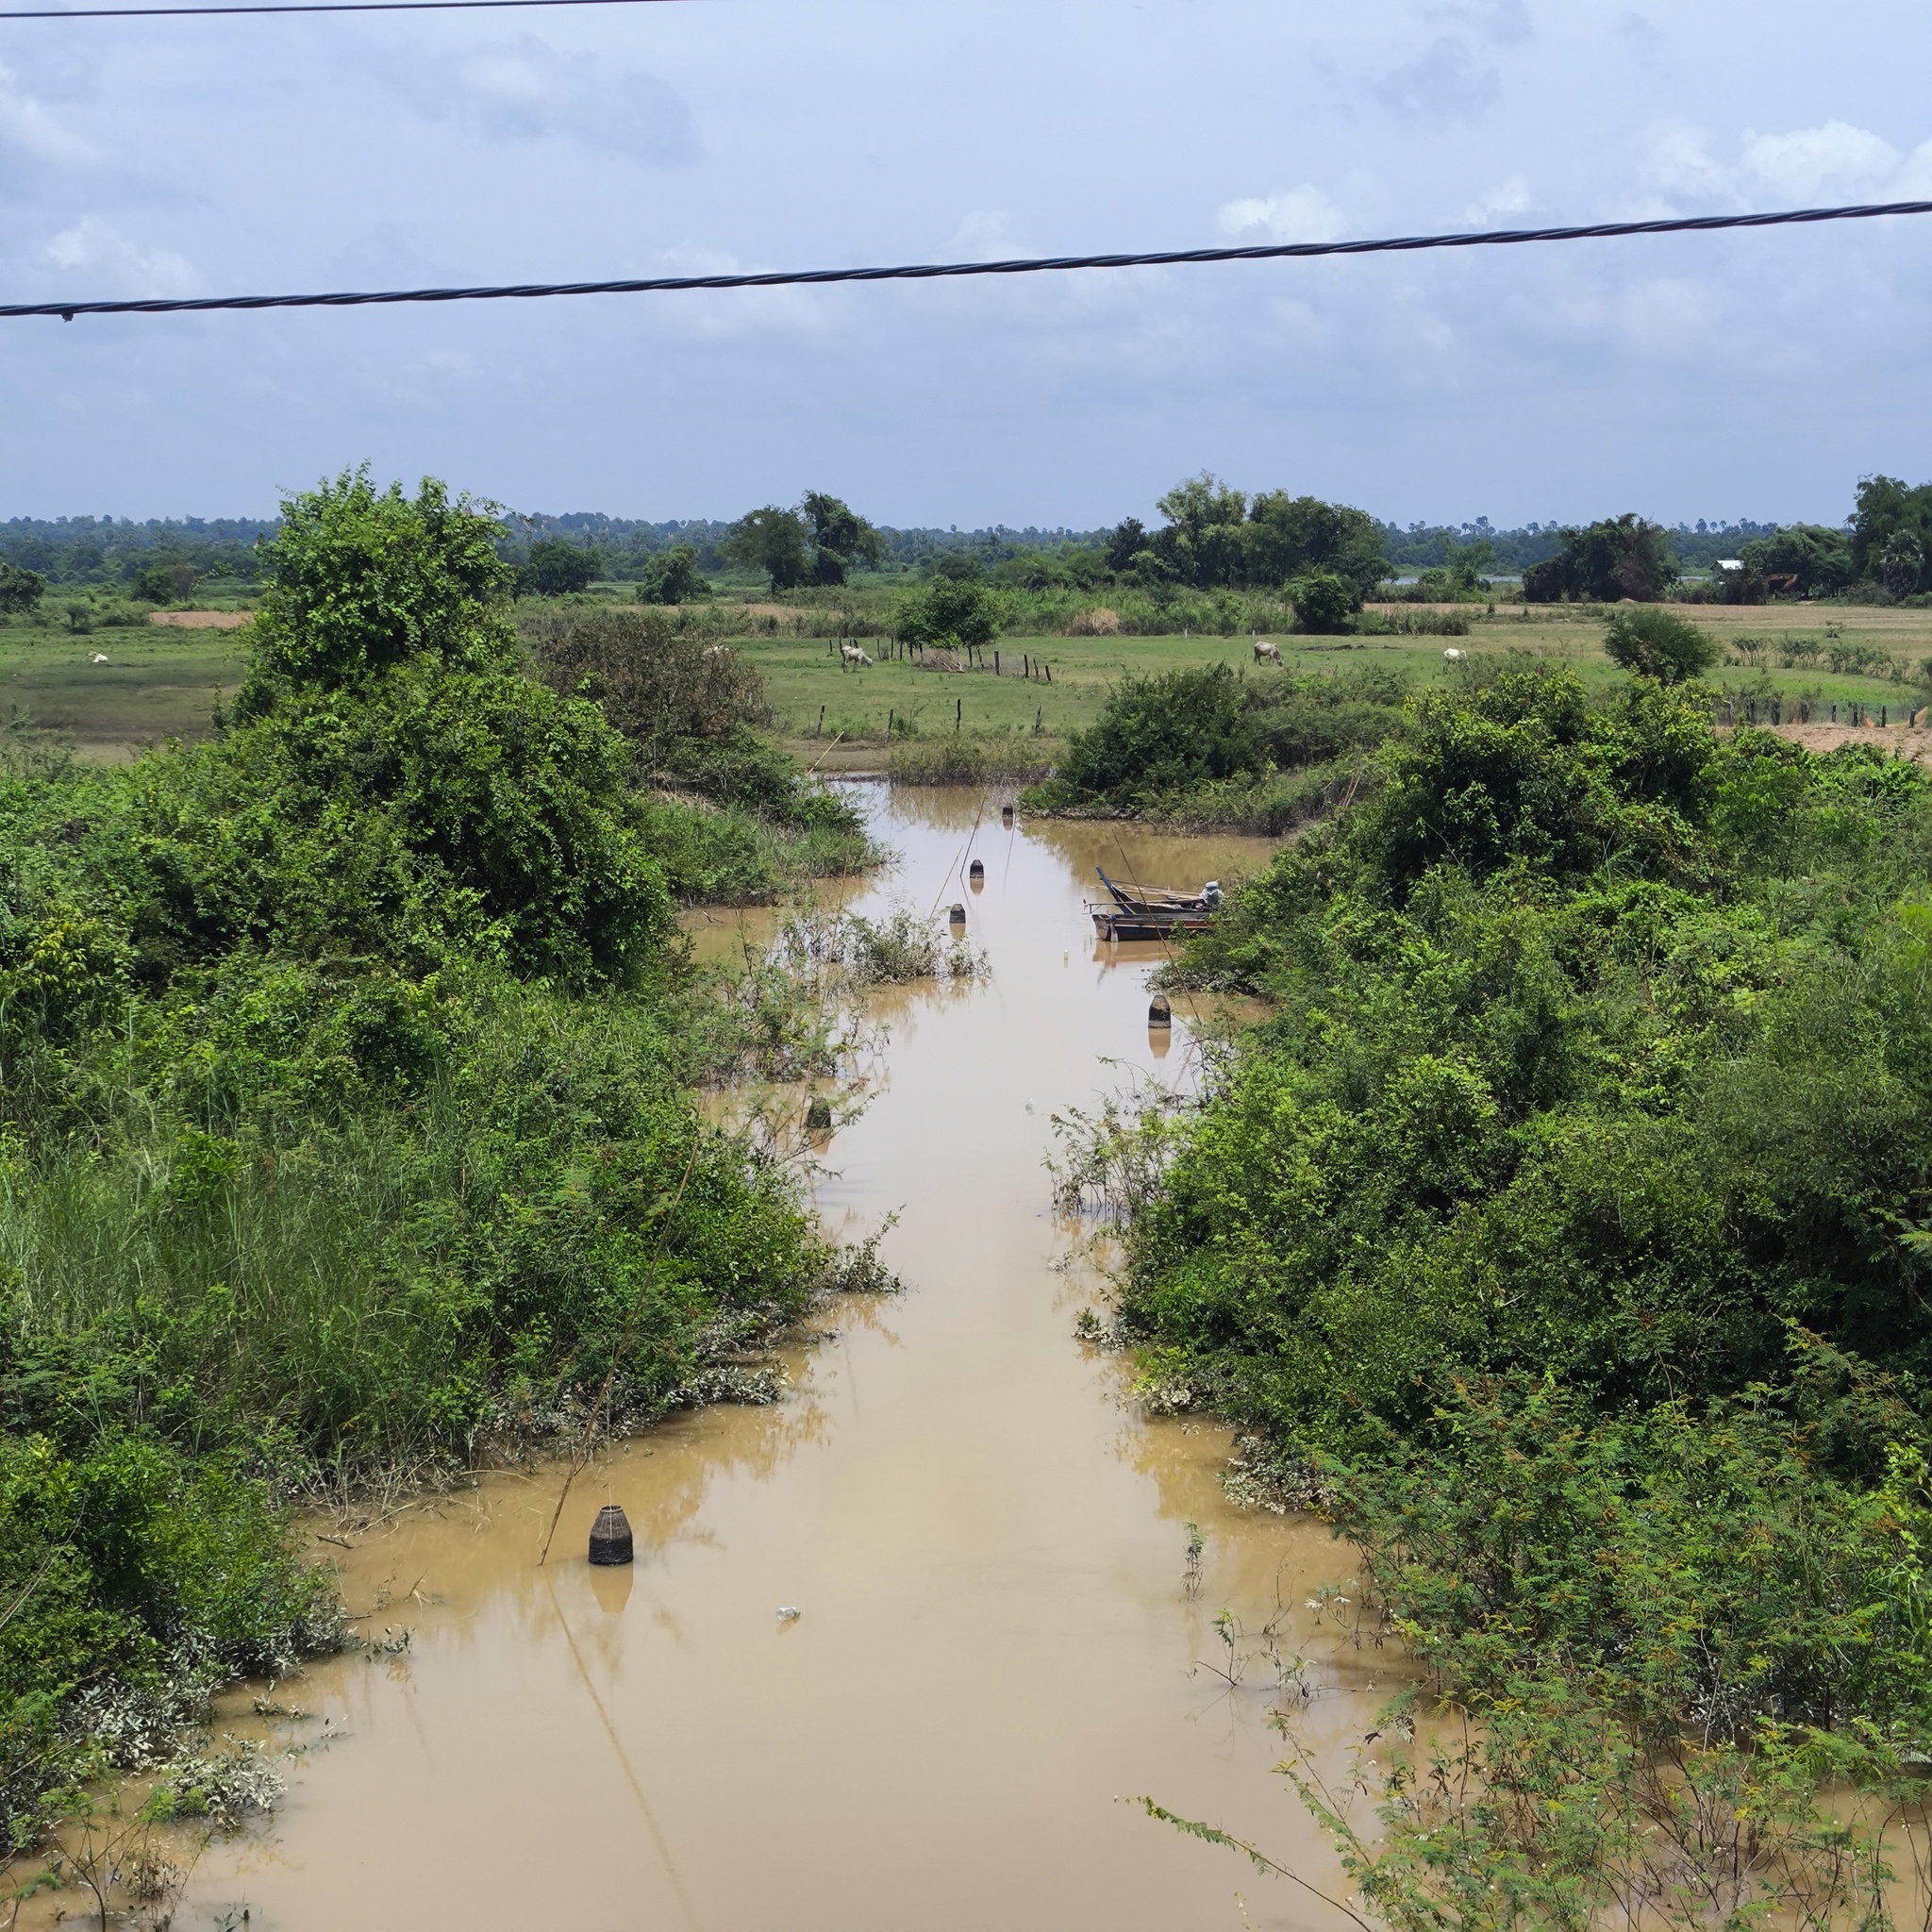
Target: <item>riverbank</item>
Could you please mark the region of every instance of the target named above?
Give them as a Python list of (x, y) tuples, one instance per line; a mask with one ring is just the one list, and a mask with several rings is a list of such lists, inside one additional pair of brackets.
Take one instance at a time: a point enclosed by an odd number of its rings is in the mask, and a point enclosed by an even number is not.
[[(804, 1932), (980, 1932), (991, 1924), (1101, 1924), (1134, 1932), (1242, 1924), (1238, 1890), (1256, 1927), (1301, 1924), (1301, 1902), (1119, 1801), (1140, 1794), (1262, 1839), (1341, 1887), (1330, 1852), (1269, 1771), (1283, 1748), (1267, 1717), (1276, 1707), (1338, 1774), (1390, 1684), (1392, 1662), (1306, 1606), (1350, 1566), (1321, 1525), (1233, 1507), (1220, 1489), (1227, 1432), (1183, 1417), (1150, 1419), (1127, 1402), (1127, 1364), (1075, 1339), (1075, 1318), (1104, 1293), (1079, 1224), (1055, 1215), (1045, 1171), (1055, 1114), (1095, 1106), (1127, 1075), (1192, 1078), (1191, 1016), (1150, 1040), (1145, 982), (1160, 948), (1096, 948), (1084, 907), (1094, 864), (1169, 883), (1255, 870), (1265, 843), (1186, 841), (1123, 826), (1000, 824), (997, 803), (974, 792), (862, 791), (871, 831), (902, 854), (897, 871), (847, 903), (861, 913), (958, 900), (992, 974), (952, 990), (881, 989), (869, 1010), (890, 1036), (869, 1108), (823, 1148), (816, 1197), (828, 1232), (851, 1240), (897, 1216), (880, 1249), (908, 1292), (843, 1303), (786, 1356), (778, 1402), (685, 1414), (626, 1443), (575, 1484), (548, 1565), (535, 1563), (558, 1474), (530, 1468), (410, 1509), (337, 1550), (350, 1608), (408, 1648), (319, 1666), (275, 1694), (309, 1720), (259, 1719), (241, 1696), (235, 1718), (280, 1745), (343, 1734), (296, 1765), (288, 1804), (264, 1835), (216, 1845), (199, 1866), (177, 1925), (206, 1927), (243, 1907), (278, 1927), (518, 1927), (557, 1919), (721, 1928), (778, 1923)], [(608, 1497), (624, 1503), (639, 1538), (635, 1570), (596, 1575), (582, 1558), (590, 1517)], [(754, 944), (772, 915), (747, 914)]]

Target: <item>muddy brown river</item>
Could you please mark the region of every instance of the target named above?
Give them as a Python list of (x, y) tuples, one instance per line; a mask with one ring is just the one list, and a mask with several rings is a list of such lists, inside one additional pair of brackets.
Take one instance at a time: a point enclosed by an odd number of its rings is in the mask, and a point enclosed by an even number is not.
[[(698, 1411), (620, 1446), (575, 1483), (547, 1567), (536, 1561), (561, 1473), (539, 1466), (408, 1509), (335, 1554), (359, 1629), (408, 1647), (331, 1660), (275, 1692), (308, 1716), (270, 1724), (278, 1744), (302, 1744), (286, 1803), (265, 1828), (206, 1852), (175, 1924), (275, 1932), (520, 1932), (558, 1926), (591, 1932), (1178, 1932), (1346, 1925), (1341, 1911), (1123, 1803), (1141, 1794), (1257, 1841), (1324, 1892), (1348, 1895), (1334, 1858), (1273, 1766), (1285, 1748), (1268, 1715), (1283, 1699), (1259, 1633), (1307, 1660), (1291, 1723), (1336, 1778), (1391, 1682), (1391, 1658), (1350, 1646), (1306, 1607), (1317, 1584), (1348, 1575), (1347, 1555), (1315, 1524), (1231, 1507), (1219, 1487), (1226, 1433), (1202, 1422), (1143, 1419), (1126, 1400), (1126, 1367), (1077, 1340), (1074, 1321), (1101, 1285), (1049, 1196), (1050, 1114), (1118, 1091), (1133, 1068), (1185, 1079), (1192, 1052), (1184, 1004), (1164, 1059), (1153, 1057), (1145, 1015), (1154, 948), (1097, 949), (1083, 903), (1098, 891), (1092, 866), (1173, 887), (1257, 869), (1268, 846), (1057, 824), (1001, 829), (996, 796), (858, 788), (898, 866), (855, 901), (859, 910), (962, 902), (992, 971), (981, 983), (882, 997), (889, 1040), (869, 1108), (826, 1148), (819, 1198), (829, 1226), (849, 1238), (899, 1215), (883, 1246), (907, 1292), (827, 1311), (833, 1334), (788, 1352), (789, 1390), (776, 1406)], [(583, 1554), (594, 1510), (616, 1499), (638, 1537), (634, 1569), (591, 1572)], [(962, 881), (968, 839), (987, 875), (976, 894)], [(1191, 1524), (1204, 1538), (1194, 1587), (1185, 1574)], [(1215, 1623), (1224, 1609), (1241, 1633), (1231, 1652)]]

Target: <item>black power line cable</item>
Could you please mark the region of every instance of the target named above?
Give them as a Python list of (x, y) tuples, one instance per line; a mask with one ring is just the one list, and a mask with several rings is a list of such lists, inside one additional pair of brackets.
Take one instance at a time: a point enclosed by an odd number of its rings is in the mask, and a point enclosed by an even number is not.
[(206, 5), (13, 10), (0, 11), (0, 20), (130, 19), (152, 17), (375, 12), (573, 6), (670, 4), (670, 0), (275, 0), (275, 4)]
[(1795, 210), (1326, 242), (1301, 242), (1127, 254), (1051, 257), (991, 261), (550, 283), (281, 295), (159, 298), (0, 305), (0, 319), (58, 315), (158, 313), (379, 306), (963, 278), (1119, 268), (1370, 255), (1783, 226), (1932, 213), (1932, 201), (1921, 200)]

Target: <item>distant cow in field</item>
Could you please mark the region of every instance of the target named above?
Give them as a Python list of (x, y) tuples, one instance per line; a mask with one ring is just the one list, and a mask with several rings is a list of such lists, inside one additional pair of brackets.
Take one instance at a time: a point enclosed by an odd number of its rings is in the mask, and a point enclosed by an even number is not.
[(841, 645), (841, 666), (870, 666), (874, 661), (858, 644), (847, 642)]
[(1442, 656), (1445, 665), (1451, 665), (1457, 664), (1463, 661), (1465, 654), (1461, 649), (1453, 647), (1444, 649)]
[(1282, 661), (1279, 647), (1272, 641), (1257, 639), (1253, 642), (1254, 661), (1257, 663), (1265, 660), (1274, 662), (1279, 665)]
[(108, 663), (108, 659), (106, 655), (99, 652), (93, 652), (89, 655), (88, 661), (92, 664), (101, 665)]

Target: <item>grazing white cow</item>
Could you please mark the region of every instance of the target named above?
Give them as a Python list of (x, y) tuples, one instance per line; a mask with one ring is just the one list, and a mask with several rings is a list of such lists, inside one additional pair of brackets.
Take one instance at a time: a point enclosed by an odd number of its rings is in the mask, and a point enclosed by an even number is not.
[(1266, 660), (1280, 664), (1282, 660), (1278, 646), (1272, 641), (1257, 639), (1253, 642), (1254, 661), (1257, 663)]
[(105, 654), (98, 652), (92, 652), (89, 657), (88, 661), (92, 664), (101, 665), (108, 663), (108, 659)]
[(841, 645), (841, 658), (843, 665), (861, 666), (871, 666), (874, 660), (858, 644), (848, 642)]
[(1451, 665), (1460, 663), (1464, 658), (1464, 653), (1461, 649), (1453, 647), (1444, 649), (1442, 656), (1444, 663)]

